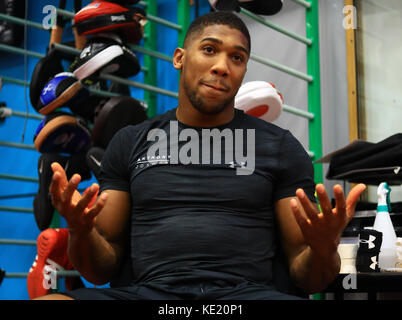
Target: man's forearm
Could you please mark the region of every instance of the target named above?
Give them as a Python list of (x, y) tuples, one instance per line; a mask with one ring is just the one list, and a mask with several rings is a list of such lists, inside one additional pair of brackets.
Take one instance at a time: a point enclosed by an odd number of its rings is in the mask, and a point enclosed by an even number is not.
[(69, 258), (75, 269), (79, 271), (82, 276), (91, 283), (99, 285), (109, 282), (112, 277), (115, 273), (118, 265), (118, 254), (115, 248), (102, 237), (94, 227), (90, 232), (84, 234), (70, 230), (70, 235), (69, 239), (68, 252)]
[(290, 267), (290, 274), (295, 284), (308, 293), (314, 293), (322, 291), (324, 289), (334, 280), (340, 269), (340, 258), (337, 251), (331, 252), (324, 256), (319, 256), (312, 251), (311, 248), (307, 246), (293, 261), (292, 265)]

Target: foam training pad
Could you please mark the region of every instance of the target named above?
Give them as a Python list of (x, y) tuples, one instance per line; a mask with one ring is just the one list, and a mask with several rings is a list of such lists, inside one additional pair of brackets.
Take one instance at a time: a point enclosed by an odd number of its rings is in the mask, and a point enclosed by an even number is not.
[(58, 162), (64, 167), (67, 157), (56, 154), (51, 154), (42, 154), (38, 160), (38, 167), (39, 187), (38, 192), (33, 201), (33, 207), (35, 220), (39, 230), (43, 231), (49, 227), (55, 210), (51, 202), (49, 192), (49, 188), (52, 178), (53, 172), (50, 166), (52, 162)]
[(275, 87), (273, 84), (265, 81), (250, 81), (241, 86), (235, 98), (235, 108), (242, 110), (247, 114), (260, 118), (268, 122), (276, 120), (282, 112), (283, 106), (283, 97)]
[[(100, 102), (106, 99), (104, 96), (98, 95), (95, 93), (90, 93), (88, 98), (73, 104), (69, 104), (68, 106), (72, 113), (81, 117), (89, 123), (93, 123), (94, 121), (96, 108), (99, 106)], [(84, 82), (89, 91), (92, 89), (97, 90), (107, 91), (109, 87), (106, 81), (99, 78), (96, 82)]]
[(38, 164), (38, 169), (39, 185), (38, 192), (33, 201), (34, 216), (39, 230), (43, 231), (49, 227), (55, 210), (51, 202), (49, 195), (49, 189), (53, 174), (51, 167), (52, 162), (57, 162), (66, 170), (67, 179), (70, 179), (76, 173), (81, 176), (81, 181), (89, 180), (91, 177), (91, 173), (85, 161), (85, 153), (67, 156), (56, 153), (44, 153), (39, 157)]
[(94, 126), (92, 132), (92, 137), (93, 145), (106, 149), (107, 145), (118, 130), (128, 125), (135, 125), (147, 119), (147, 115), (146, 111), (139, 101), (131, 97), (123, 96), (118, 97), (113, 97), (107, 100), (96, 116)]
[(100, 182), (100, 180), (101, 162), (105, 151), (105, 149), (98, 147), (93, 147), (88, 150), (88, 151), (86, 155), (86, 163), (89, 168), (93, 173), (97, 180)]
[(94, 122), (95, 114), (95, 110), (96, 108), (103, 99), (105, 99), (104, 97), (95, 95), (91, 95), (86, 99), (73, 104), (71, 104), (68, 106), (71, 111), (75, 114), (92, 123)]
[(140, 72), (141, 68), (138, 58), (135, 54), (129, 47), (122, 45), (121, 47), (123, 51), (123, 55), (118, 56), (114, 59), (106, 66), (100, 70), (100, 73), (114, 75), (119, 77), (128, 78), (136, 75)]
[(42, 90), (48, 81), (57, 74), (64, 71), (62, 64), (62, 60), (59, 54), (52, 48), (50, 48), (46, 56), (40, 59), (33, 70), (30, 83), (29, 94), (31, 104), (36, 110)]
[[(78, 115), (91, 123), (94, 122), (96, 110), (100, 110), (102, 105), (105, 103), (108, 98), (94, 94), (84, 100), (80, 102), (68, 105), (70, 109), (74, 114)], [(129, 96), (131, 95), (129, 86), (119, 83), (115, 82), (111, 82), (110, 86), (104, 85), (101, 80), (100, 85), (101, 90), (107, 91), (113, 93), (117, 93), (122, 96)]]
[(139, 73), (141, 67), (137, 57), (129, 48), (122, 43), (120, 37), (109, 33), (102, 36), (103, 37), (97, 36), (89, 39), (78, 57), (70, 67), (73, 71), (74, 75), (80, 80), (84, 81), (88, 80), (93, 81), (98, 79), (101, 72), (110, 74), (125, 78), (133, 76)]
[(112, 81), (108, 89), (109, 92), (116, 93), (123, 96), (129, 96), (131, 95), (130, 91), (130, 87), (128, 85)]
[(37, 129), (34, 135), (34, 145), (37, 150), (42, 153), (63, 153), (76, 154), (85, 151), (89, 146), (91, 142), (90, 132), (79, 118), (64, 112), (56, 112), (49, 115), (42, 120)]
[(125, 41), (136, 44), (140, 41), (143, 35), (142, 26), (145, 20), (146, 14), (144, 10), (136, 7), (126, 7), (110, 1), (95, 1), (78, 11), (74, 18), (74, 25), (79, 35), (88, 35), (111, 31), (120, 33), (125, 36)]
[(89, 96), (89, 92), (73, 74), (68, 72), (64, 72), (58, 74), (49, 81), (44, 87), (41, 94), (37, 107), (37, 111), (42, 114), (46, 115), (58, 108), (68, 105), (73, 105), (82, 101)]
[(111, 64), (103, 69), (101, 73), (107, 73), (121, 77), (128, 78), (136, 75), (140, 72), (141, 68), (138, 58), (135, 54), (130, 48), (126, 46), (122, 46), (124, 54), (122, 56), (118, 56)]

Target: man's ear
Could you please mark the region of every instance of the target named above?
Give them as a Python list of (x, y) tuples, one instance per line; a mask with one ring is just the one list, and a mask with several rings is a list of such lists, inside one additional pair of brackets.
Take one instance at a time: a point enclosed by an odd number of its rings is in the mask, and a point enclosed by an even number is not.
[(176, 48), (174, 53), (173, 56), (173, 65), (175, 69), (180, 70), (182, 69), (184, 56), (185, 49), (181, 48)]

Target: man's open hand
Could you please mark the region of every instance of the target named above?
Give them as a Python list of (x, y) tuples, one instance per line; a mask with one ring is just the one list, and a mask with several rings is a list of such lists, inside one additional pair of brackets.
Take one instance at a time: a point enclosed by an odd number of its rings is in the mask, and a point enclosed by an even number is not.
[(345, 199), (343, 190), (340, 185), (335, 185), (333, 190), (336, 202), (335, 208), (332, 207), (325, 188), (323, 184), (317, 184), (316, 189), (322, 213), (318, 211), (317, 206), (310, 201), (302, 189), (296, 190), (296, 194), (307, 216), (303, 215), (296, 199), (291, 199), (291, 208), (298, 224), (302, 232), (307, 245), (309, 245), (313, 252), (321, 256), (325, 256), (336, 251), (343, 231), (351, 219), (353, 218), (356, 204), (361, 194), (367, 187), (363, 184), (358, 184), (351, 190), (346, 200)]
[(87, 188), (82, 195), (76, 190), (81, 180), (80, 175), (74, 174), (68, 182), (65, 172), (61, 165), (56, 162), (51, 165), (53, 172), (53, 176), (49, 191), (52, 197), (52, 203), (55, 208), (66, 220), (70, 230), (81, 232), (88, 232), (92, 229), (95, 217), (97, 216), (106, 203), (107, 198), (107, 194), (103, 194), (97, 199), (99, 187), (96, 183)]

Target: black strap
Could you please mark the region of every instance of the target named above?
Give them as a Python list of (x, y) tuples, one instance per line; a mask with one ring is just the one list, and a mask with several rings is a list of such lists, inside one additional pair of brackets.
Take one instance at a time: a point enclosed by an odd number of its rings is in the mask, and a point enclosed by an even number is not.
[[(56, 20), (56, 25), (63, 28), (64, 27), (66, 23), (66, 19), (62, 16), (61, 15), (57, 15)], [(59, 9), (65, 10), (66, 6), (66, 0), (60, 0), (59, 3)]]

